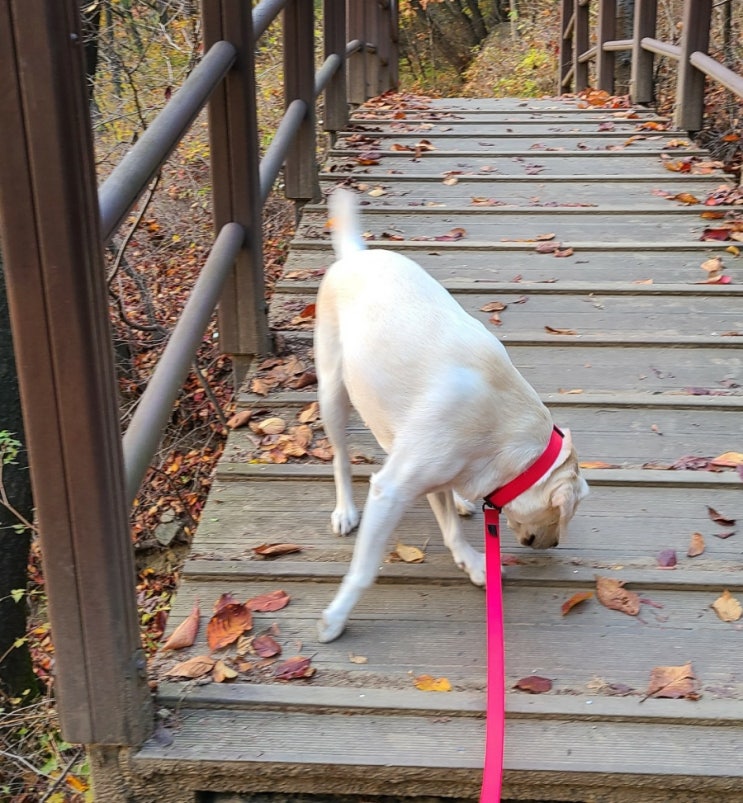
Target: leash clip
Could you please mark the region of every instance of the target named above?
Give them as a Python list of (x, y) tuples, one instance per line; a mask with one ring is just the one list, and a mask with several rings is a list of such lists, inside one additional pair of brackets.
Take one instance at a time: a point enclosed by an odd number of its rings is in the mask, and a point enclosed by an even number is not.
[(499, 538), (500, 532), (500, 520), (499, 518), (501, 509), (490, 502), (486, 500), (483, 504), (482, 507), (484, 518), (485, 533), (495, 538)]

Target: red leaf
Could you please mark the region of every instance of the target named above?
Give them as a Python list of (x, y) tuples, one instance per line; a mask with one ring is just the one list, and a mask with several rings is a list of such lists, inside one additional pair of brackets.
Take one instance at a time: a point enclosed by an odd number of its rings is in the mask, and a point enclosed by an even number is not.
[(298, 544), (284, 543), (266, 543), (252, 549), (253, 553), (262, 558), (277, 557), (302, 551), (302, 549)]
[(736, 520), (727, 517), (717, 511), (713, 507), (707, 506), (708, 514), (711, 520), (725, 527), (730, 527), (736, 525)]
[(677, 556), (675, 550), (671, 549), (667, 549), (660, 552), (657, 557), (657, 563), (660, 568), (669, 569), (675, 568), (677, 564)]
[(245, 632), (252, 628), (252, 615), (246, 605), (233, 603), (224, 604), (212, 617), (207, 626), (207, 641), (211, 650), (219, 650), (233, 643)]
[(273, 675), (276, 680), (287, 680), (312, 677), (315, 673), (315, 669), (311, 665), (311, 658), (299, 655), (291, 658), (283, 662), (275, 667)]
[(257, 655), (263, 658), (270, 658), (281, 654), (281, 647), (271, 635), (267, 633), (263, 633), (256, 636), (252, 639), (251, 648)]
[(287, 606), (290, 601), (289, 595), (284, 591), (279, 589), (250, 599), (244, 604), (251, 610), (257, 612), (271, 612), (280, 610)]
[(518, 690), (525, 691), (532, 694), (539, 694), (548, 692), (552, 689), (553, 683), (550, 679), (543, 677), (533, 675), (519, 679), (513, 688)]

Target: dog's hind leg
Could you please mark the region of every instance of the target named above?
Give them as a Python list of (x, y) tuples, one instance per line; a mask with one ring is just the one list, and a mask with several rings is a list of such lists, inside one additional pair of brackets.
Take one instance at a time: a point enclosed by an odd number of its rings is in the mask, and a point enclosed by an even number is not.
[(318, 396), (320, 411), (326, 435), (333, 449), (333, 466), (336, 496), (336, 504), (331, 516), (332, 531), (339, 535), (347, 535), (359, 524), (359, 513), (353, 501), (351, 466), (346, 443), (346, 431), (351, 407), (349, 397), (342, 377), (341, 351), (339, 347), (334, 347), (334, 333), (330, 331), (322, 331), (316, 337), (316, 363), (318, 379)]
[(388, 464), (377, 474), (372, 477), (369, 491), (349, 570), (331, 604), (326, 608), (318, 625), (318, 633), (320, 642), (329, 642), (338, 637), (345, 628), (349, 615), (365, 590), (374, 584), (388, 539), (412, 500), (410, 494), (402, 490)]
[(465, 539), (457, 508), (458, 506), (452, 491), (441, 491), (428, 494), (427, 498), (442, 532), (444, 543), (450, 551), (456, 565), (467, 573), (471, 581), (476, 585), (485, 586), (485, 556), (472, 547)]

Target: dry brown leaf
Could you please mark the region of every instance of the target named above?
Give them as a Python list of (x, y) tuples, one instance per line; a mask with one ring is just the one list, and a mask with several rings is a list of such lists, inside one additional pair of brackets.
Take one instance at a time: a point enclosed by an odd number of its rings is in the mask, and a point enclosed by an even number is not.
[(414, 684), (416, 688), (422, 691), (447, 692), (452, 690), (452, 686), (448, 679), (444, 677), (436, 678), (427, 674), (417, 676), (414, 680)]
[(371, 197), (380, 197), (386, 195), (386, 191), (380, 187), (376, 187), (367, 193)]
[(701, 203), (697, 197), (690, 193), (680, 193), (671, 197), (672, 200), (676, 200), (684, 204), (689, 205), (693, 205)]
[(364, 664), (368, 663), (368, 659), (366, 656), (356, 655), (353, 653), (349, 653), (349, 662), (356, 664)]
[(270, 558), (277, 557), (302, 551), (302, 547), (296, 544), (288, 543), (265, 543), (252, 549), (253, 553), (260, 558)]
[(715, 275), (722, 272), (724, 266), (722, 258), (719, 255), (707, 260), (699, 266), (710, 275)]
[(311, 665), (311, 658), (299, 655), (287, 660), (276, 666), (273, 673), (273, 677), (278, 680), (288, 680), (312, 677), (315, 673), (315, 669)]
[(736, 525), (736, 520), (728, 517), (720, 513), (712, 507), (708, 506), (707, 507), (708, 514), (711, 520), (723, 526), (728, 527)]
[(255, 612), (270, 612), (277, 611), (285, 607), (289, 604), (291, 597), (284, 591), (280, 589), (263, 594), (250, 599), (245, 603), (246, 607)]
[(687, 551), (687, 557), (695, 557), (702, 554), (705, 549), (705, 543), (703, 535), (698, 532), (694, 532), (691, 537), (690, 545)]
[(649, 686), (645, 698), (651, 697), (676, 699), (683, 698), (694, 700), (699, 699), (699, 682), (694, 673), (690, 662), (681, 666), (660, 666), (652, 668)]
[(249, 647), (250, 651), (262, 658), (271, 658), (280, 655), (282, 650), (280, 646), (270, 633), (262, 633), (254, 637), (251, 641)]
[(453, 176), (449, 176), (443, 180), (443, 184), (448, 186), (452, 186), (457, 184), (459, 180), (457, 177)]
[(652, 277), (647, 279), (635, 280), (631, 283), (633, 284), (642, 285), (653, 285), (653, 281)]
[(231, 429), (235, 429), (245, 425), (250, 420), (254, 413), (254, 410), (241, 410), (230, 417), (227, 421), (227, 426)]
[(237, 599), (230, 592), (225, 592), (216, 600), (213, 606), (213, 613), (217, 613), (220, 609), (229, 604), (237, 604)]
[(729, 622), (738, 621), (743, 615), (743, 607), (739, 601), (731, 595), (727, 588), (722, 594), (712, 605), (712, 607), (722, 621)]
[(486, 304), (480, 308), (480, 311), (487, 312), (497, 312), (505, 310), (507, 307), (507, 305), (499, 301), (493, 301)]
[(299, 423), (307, 424), (318, 421), (320, 417), (319, 404), (317, 401), (313, 401), (301, 410), (298, 416)]
[(553, 256), (560, 258), (565, 258), (574, 255), (574, 249), (569, 247), (565, 249), (557, 249), (553, 252)]
[(262, 435), (275, 435), (283, 433), (286, 428), (286, 424), (285, 420), (279, 417), (271, 417), (259, 422), (253, 422), (251, 425), (251, 429), (255, 432)]
[(212, 678), (216, 683), (220, 683), (234, 679), (238, 676), (238, 672), (231, 668), (223, 660), (217, 660), (212, 671)]
[(558, 335), (576, 335), (577, 331), (573, 329), (565, 328), (559, 328), (546, 325), (544, 328), (547, 333)]
[(556, 237), (555, 233), (545, 233), (536, 235), (535, 240), (538, 242), (543, 242), (552, 240)]
[(578, 395), (584, 393), (583, 389), (579, 388), (567, 389), (559, 388), (558, 393), (565, 395)]
[(160, 649), (164, 650), (176, 650), (192, 646), (196, 638), (199, 625), (199, 605), (198, 600), (194, 602), (192, 610), (186, 619), (178, 625), (170, 636)]
[(425, 553), (420, 549), (414, 546), (410, 546), (398, 543), (394, 552), (391, 553), (391, 556), (394, 560), (395, 558), (407, 563), (422, 563), (425, 559)]
[(591, 591), (586, 591), (582, 592), (578, 592), (574, 594), (566, 601), (562, 604), (561, 609), (562, 615), (564, 616), (577, 605), (593, 597), (595, 594)]
[(640, 603), (639, 596), (635, 593), (624, 588), (624, 581), (606, 577), (596, 576), (596, 594), (599, 602), (608, 608), (622, 612), (633, 616), (638, 614), (640, 609)]
[(551, 679), (535, 675), (532, 675), (519, 679), (513, 688), (518, 690), (525, 691), (532, 694), (539, 694), (548, 692), (553, 688), (553, 683)]
[(215, 660), (209, 656), (205, 655), (196, 656), (176, 665), (165, 673), (165, 677), (174, 677), (194, 679), (204, 676), (211, 672), (215, 664)]
[(579, 463), (581, 469), (613, 469), (620, 468), (620, 464), (613, 464), (603, 461), (587, 461)]
[(250, 611), (245, 605), (236, 603), (228, 603), (220, 608), (210, 619), (207, 625), (207, 642), (211, 650), (219, 650), (235, 642), (245, 632), (252, 628), (252, 615)]

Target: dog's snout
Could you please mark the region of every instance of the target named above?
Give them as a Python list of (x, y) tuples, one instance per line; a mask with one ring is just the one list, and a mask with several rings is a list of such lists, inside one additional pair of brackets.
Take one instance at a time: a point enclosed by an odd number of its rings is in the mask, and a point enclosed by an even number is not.
[(536, 538), (535, 534), (530, 534), (526, 536), (525, 536), (523, 540), (523, 544), (526, 546), (533, 546), (534, 543)]

